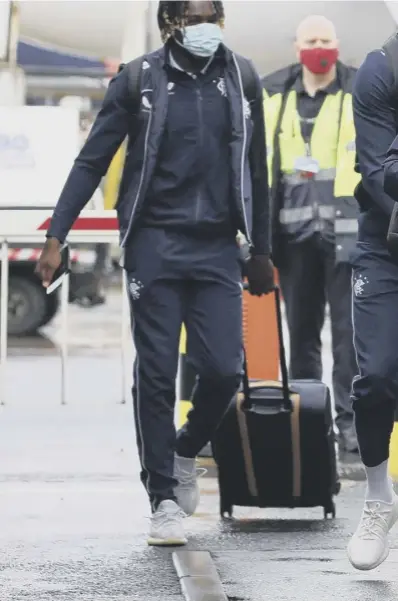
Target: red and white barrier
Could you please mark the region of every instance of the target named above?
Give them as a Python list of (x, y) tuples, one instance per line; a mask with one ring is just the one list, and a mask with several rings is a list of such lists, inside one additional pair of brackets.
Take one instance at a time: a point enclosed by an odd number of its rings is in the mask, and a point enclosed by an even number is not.
[[(35, 248), (9, 248), (8, 253), (8, 260), (11, 262), (37, 262), (40, 256), (42, 249), (39, 245)], [(90, 264), (95, 262), (95, 251), (81, 249), (83, 250), (75, 250), (71, 249), (70, 256), (72, 263)]]
[[(8, 277), (10, 254), (24, 250), (33, 251), (39, 256), (37, 249), (10, 249), (9, 244), (34, 244), (43, 245), (45, 241), (45, 235), (51, 219), (52, 211), (47, 209), (0, 209), (1, 280), (0, 315), (0, 404), (4, 405), (6, 400), (7, 342), (8, 308)], [(68, 243), (87, 244), (103, 243), (114, 244), (119, 242), (118, 222), (115, 211), (103, 211), (89, 210), (81, 213), (68, 236)], [(133, 371), (126, 366), (129, 340), (129, 322), (130, 316), (125, 275), (123, 274), (121, 341), (123, 403), (130, 396), (130, 375)], [(69, 278), (65, 277), (61, 290), (62, 340), (61, 347), (61, 403), (65, 405), (67, 398), (68, 321)]]
[[(0, 209), (0, 239), (7, 239), (8, 243), (15, 243), (44, 242), (46, 233), (50, 223), (52, 211), (47, 209)], [(68, 241), (82, 243), (117, 243), (119, 239), (118, 230), (118, 222), (115, 211), (106, 211), (88, 210), (82, 212), (74, 224), (68, 236)]]

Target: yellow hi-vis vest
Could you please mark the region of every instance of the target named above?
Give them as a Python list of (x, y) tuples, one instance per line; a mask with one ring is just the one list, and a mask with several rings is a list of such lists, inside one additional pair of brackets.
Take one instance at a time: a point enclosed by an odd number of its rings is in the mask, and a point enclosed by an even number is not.
[(104, 190), (104, 206), (105, 210), (110, 210), (114, 209), (117, 201), (121, 178), (125, 160), (126, 148), (126, 144), (122, 143), (117, 152), (114, 156), (105, 177)]
[[(334, 180), (333, 194), (336, 200), (336, 212), (335, 233), (355, 233), (357, 229), (357, 219), (352, 217), (352, 209), (350, 214), (344, 215), (344, 208), (339, 208), (339, 199), (353, 197), (354, 190), (361, 177), (354, 171), (355, 159), (355, 132), (352, 107), (352, 95), (341, 90), (335, 94), (328, 94), (315, 121), (310, 142), (311, 156), (318, 161), (320, 172), (315, 176), (315, 180)], [(280, 125), (278, 138), (277, 142), (280, 150), (280, 169), (284, 178), (292, 183), (300, 177), (293, 166), (298, 158), (306, 156), (306, 145), (301, 133), (300, 121), (297, 109), (297, 93), (291, 90), (288, 94)], [(269, 96), (264, 89), (264, 115), (266, 127), (268, 167), (270, 186), (272, 186), (275, 132), (280, 115), (282, 100), (282, 93)], [(331, 216), (324, 214), (325, 218)]]

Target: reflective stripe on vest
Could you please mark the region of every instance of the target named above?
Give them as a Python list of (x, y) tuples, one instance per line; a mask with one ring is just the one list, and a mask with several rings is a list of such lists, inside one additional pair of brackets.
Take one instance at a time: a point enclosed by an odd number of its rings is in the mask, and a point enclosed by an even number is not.
[(335, 234), (356, 234), (358, 231), (358, 221), (355, 219), (348, 219), (343, 218), (339, 219), (336, 219), (335, 224)]
[[(336, 168), (330, 168), (328, 169), (322, 169), (312, 177), (307, 178), (313, 181), (331, 181), (335, 179), (336, 175)], [(283, 182), (292, 185), (296, 185), (304, 183), (308, 180), (304, 177), (298, 172), (293, 173), (289, 174), (282, 174)]]
[[(280, 223), (287, 225), (309, 221), (315, 217), (315, 209), (311, 206), (305, 206), (307, 207), (288, 209), (282, 209), (280, 212)], [(358, 221), (355, 219), (347, 219), (343, 218), (341, 219), (336, 219), (334, 230), (336, 234), (356, 234), (358, 231)], [(333, 207), (326, 205), (321, 205), (318, 209), (318, 213), (321, 218), (332, 220), (335, 216)]]
[(335, 210), (333, 206), (329, 205), (319, 205), (316, 210), (313, 206), (307, 206), (295, 208), (281, 209), (279, 216), (280, 223), (284, 225), (288, 225), (311, 221), (317, 215), (323, 219), (328, 220), (333, 220), (335, 216)]

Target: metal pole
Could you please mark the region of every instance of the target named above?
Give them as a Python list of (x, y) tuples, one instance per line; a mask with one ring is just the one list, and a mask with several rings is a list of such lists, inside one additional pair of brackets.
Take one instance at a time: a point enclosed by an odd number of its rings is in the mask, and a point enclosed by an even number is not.
[(121, 44), (120, 57), (122, 62), (127, 62), (147, 52), (147, 20), (148, 14), (146, 1), (129, 0), (126, 4), (126, 11), (124, 25), (124, 29), (121, 36)]
[(121, 333), (121, 352), (122, 374), (122, 399), (121, 403), (125, 404), (131, 393), (130, 388), (131, 384), (130, 377), (132, 370), (128, 363), (129, 359), (130, 330), (129, 326), (130, 324), (130, 309), (128, 295), (128, 284), (126, 272), (122, 268), (122, 310)]
[[(124, 27), (121, 37), (120, 57), (122, 62), (127, 62), (145, 53), (147, 44), (148, 16), (148, 3), (146, 0), (136, 1), (130, 0), (126, 3), (126, 9)], [(122, 367), (122, 403), (126, 403), (131, 395), (132, 366), (128, 364), (130, 357), (129, 349), (131, 344), (130, 327), (130, 308), (128, 296), (128, 284), (125, 270), (123, 268), (122, 308), (121, 341)]]
[(8, 245), (7, 241), (3, 241), (1, 247), (1, 284), (0, 313), (0, 404), (5, 406), (6, 398), (6, 375), (7, 353), (8, 318), (8, 287), (9, 276)]
[(9, 35), (9, 52), (8, 61), (9, 65), (12, 70), (16, 70), (18, 66), (18, 45), (20, 34), (20, 12), (16, 2), (11, 0), (11, 13)]
[(61, 400), (61, 404), (65, 406), (67, 399), (67, 370), (68, 348), (68, 316), (69, 294), (69, 274), (67, 274), (64, 279), (61, 286), (61, 320), (62, 318), (61, 327)]
[(152, 0), (148, 0), (145, 12), (145, 26), (146, 30), (145, 47), (145, 53), (149, 53), (153, 50), (152, 21)]
[(0, 105), (5, 106), (21, 106), (25, 104), (26, 90), (26, 82), (23, 70), (18, 66), (17, 55), (19, 38), (20, 20), (19, 9), (16, 2), (10, 2), (10, 17), (8, 35), (8, 41), (6, 57), (0, 57), (0, 87), (2, 91), (0, 99)]

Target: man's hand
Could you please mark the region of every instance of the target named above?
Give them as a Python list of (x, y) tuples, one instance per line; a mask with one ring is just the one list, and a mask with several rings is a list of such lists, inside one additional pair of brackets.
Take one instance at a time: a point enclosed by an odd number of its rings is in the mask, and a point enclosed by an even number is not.
[(249, 292), (251, 295), (260, 296), (272, 292), (274, 288), (274, 267), (269, 255), (255, 255), (250, 257), (246, 264), (246, 270), (245, 268), (249, 286)]
[(48, 287), (56, 270), (57, 270), (61, 263), (61, 243), (55, 238), (48, 238), (45, 244), (36, 267), (35, 272), (41, 279), (44, 287)]

